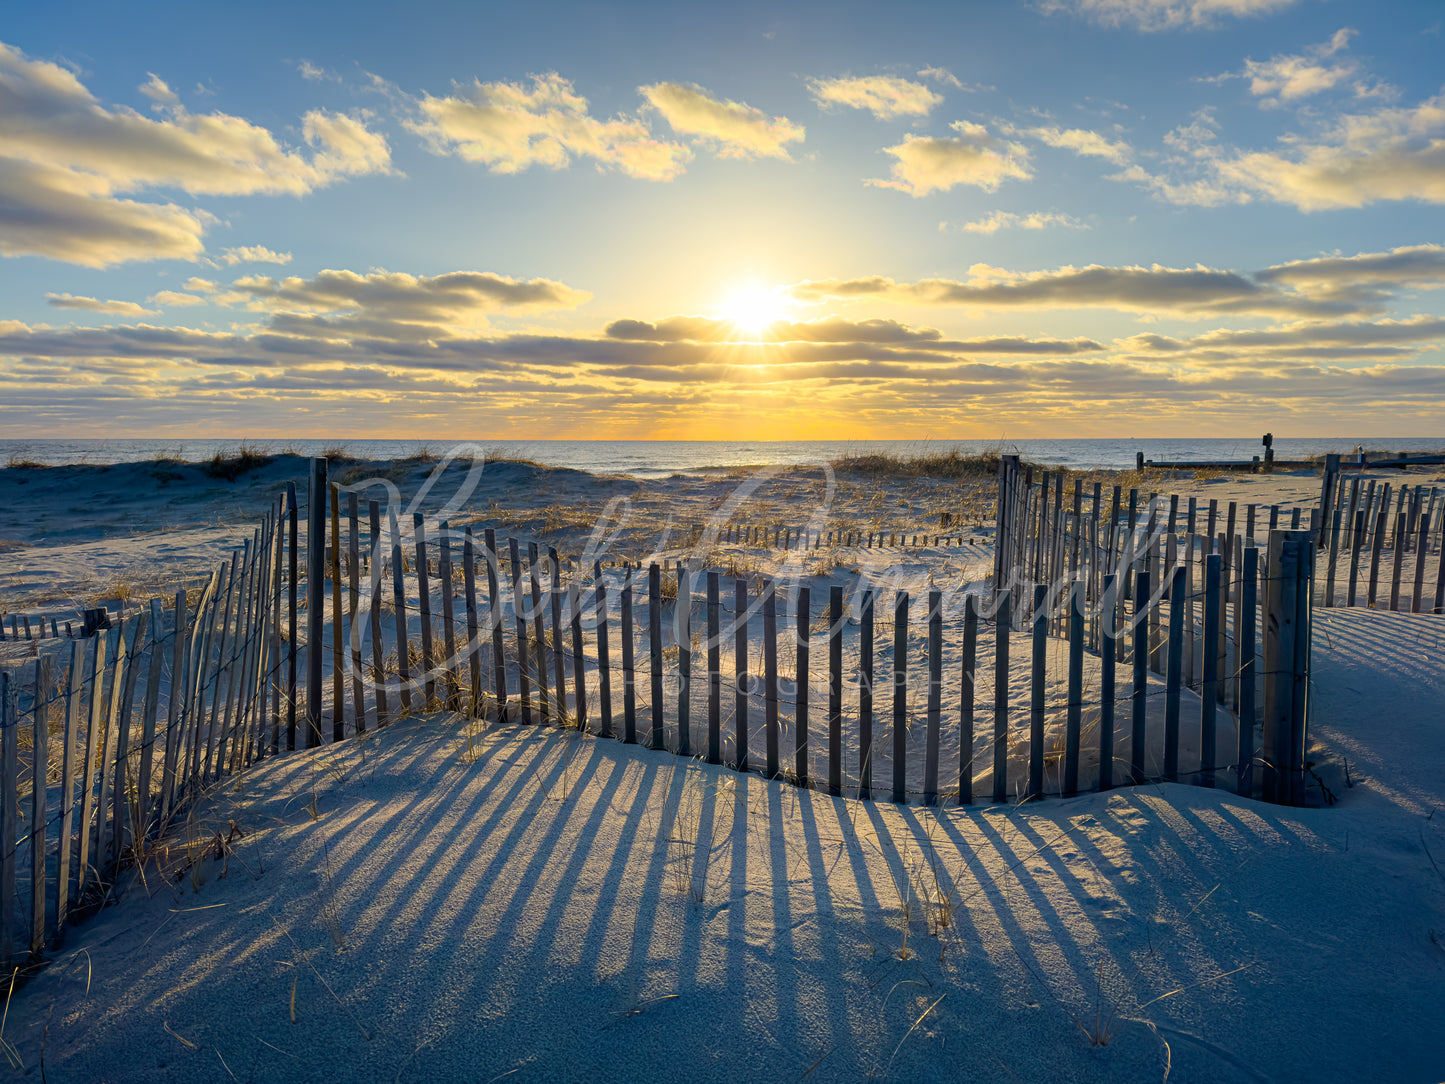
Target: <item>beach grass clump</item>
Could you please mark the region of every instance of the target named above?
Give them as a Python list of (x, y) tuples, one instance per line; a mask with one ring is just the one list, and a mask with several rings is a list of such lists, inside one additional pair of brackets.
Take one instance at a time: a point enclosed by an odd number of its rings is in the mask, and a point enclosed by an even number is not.
[(48, 465), (37, 460), (31, 459), (18, 455), (11, 455), (8, 460), (6, 465), (7, 469), (17, 469), (28, 470), (45, 469)]
[(970, 455), (956, 449), (945, 451), (908, 456), (888, 453), (879, 453), (845, 457), (833, 460), (830, 464), (835, 473), (861, 475), (876, 479), (906, 478), (977, 479), (991, 477), (997, 473), (1001, 453), (991, 450), (978, 454)]
[(209, 477), (232, 481), (251, 471), (270, 464), (275, 458), (254, 445), (242, 441), (234, 453), (218, 451), (202, 465), (203, 472)]

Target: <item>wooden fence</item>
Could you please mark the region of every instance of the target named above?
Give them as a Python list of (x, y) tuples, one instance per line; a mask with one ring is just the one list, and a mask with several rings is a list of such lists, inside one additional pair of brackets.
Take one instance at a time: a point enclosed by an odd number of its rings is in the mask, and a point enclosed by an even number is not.
[[(1233, 517), (1215, 545), (1216, 508), (1211, 504), (1199, 536), (1191, 503), (1184, 530), (1156, 531), (1164, 504), (1113, 495), (1065, 510), (1059, 485), (1033, 484), (1013, 460), (1000, 469), (995, 582), (933, 586), (837, 572), (816, 595), (797, 561), (825, 535), (778, 527), (778, 574), (725, 576), (696, 557), (642, 569), (603, 550), (569, 563), (534, 539), (504, 539), (384, 505), (326, 481), (326, 461), (314, 460), (305, 504), (290, 486), (249, 541), (214, 572), (194, 603), (182, 591), (168, 611), (158, 602), (88, 639), (50, 641), (22, 670), (0, 673), (0, 957), (39, 953), (78, 912), (103, 902), (124, 867), (139, 861), (215, 782), (267, 755), (343, 740), (409, 715), (438, 710), (583, 730), (851, 796), (931, 803), (1013, 802), (1161, 779), (1224, 785), (1274, 801), (1303, 802), (1312, 544), (1307, 530), (1274, 530), (1265, 561)], [(693, 552), (710, 555), (740, 528), (708, 526)], [(836, 531), (827, 544), (867, 548), (894, 538)], [(1258, 651), (1264, 614), (1275, 631)]]

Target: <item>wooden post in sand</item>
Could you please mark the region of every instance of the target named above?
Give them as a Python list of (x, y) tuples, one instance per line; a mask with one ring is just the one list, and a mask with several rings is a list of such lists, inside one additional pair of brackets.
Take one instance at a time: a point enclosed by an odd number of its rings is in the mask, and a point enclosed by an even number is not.
[(720, 576), (717, 571), (708, 571), (706, 583), (707, 658), (708, 676), (708, 736), (706, 762), (712, 764), (721, 764), (721, 685), (720, 652)]
[(674, 609), (674, 636), (678, 652), (678, 666), (679, 688), (677, 707), (678, 753), (684, 756), (692, 756), (690, 710), (692, 675), (692, 571), (680, 560), (676, 569), (677, 591)]
[(1383, 508), (1377, 512), (1373, 537), (1371, 543), (1371, 557), (1366, 602), (1367, 607), (1374, 609), (1377, 597), (1379, 580), (1379, 567), (1383, 546), (1388, 513)]
[[(873, 727), (875, 607), (875, 596), (872, 588), (865, 588), (862, 595), (860, 618), (860, 674), (858, 686), (859, 720), (859, 798), (870, 799), (872, 795), (872, 775)], [(843, 590), (841, 586), (830, 587), (829, 628), (830, 658), (829, 662), (830, 704), (829, 710), (830, 758), (830, 793), (841, 794), (842, 760), (841, 716), (842, 694), (841, 658), (842, 654), (841, 634), (843, 603)]]
[(1308, 532), (1276, 531), (1270, 537), (1266, 577), (1264, 769), (1264, 800), (1288, 804), (1302, 804), (1304, 786), (1310, 634), (1308, 586), (1313, 554)]
[(325, 613), (325, 552), (327, 489), (326, 485), (327, 461), (324, 457), (311, 458), (308, 488), (307, 588), (307, 608), (308, 624), (306, 641), (307, 663), (306, 706), (306, 745), (309, 749), (322, 743), (320, 730), (322, 697), (323, 640)]
[(1166, 701), (1164, 743), (1164, 758), (1165, 778), (1170, 781), (1178, 781), (1178, 755), (1180, 699), (1182, 680), (1182, 662), (1184, 610), (1187, 603), (1184, 568), (1177, 566), (1172, 569), (1171, 577), (1166, 684)]
[(810, 587), (799, 585), (795, 599), (795, 668), (794, 727), (795, 733), (794, 770), (796, 785), (807, 788), (809, 781), (809, 736), (808, 732), (810, 639)]
[[(331, 542), (330, 551), (330, 576), (332, 588), (332, 663), (333, 743), (344, 738), (345, 713), (344, 709), (345, 687), (342, 640), (343, 632), (340, 517), (340, 487), (334, 483), (329, 485)], [(361, 702), (358, 698), (353, 713), (360, 714)]]
[(960, 756), (958, 782), (958, 803), (962, 805), (973, 804), (975, 706), (977, 654), (978, 604), (976, 595), (967, 593), (964, 597), (965, 608), (961, 666), (962, 670), (960, 708)]
[(425, 518), (421, 512), (413, 512), (413, 535), (415, 551), (415, 566), (418, 591), (418, 614), (420, 622), (421, 662), (423, 696), (422, 711), (430, 710), (435, 692), (434, 670), (435, 664), (431, 606), (430, 561), (426, 537)]
[(580, 590), (580, 586), (575, 579), (568, 585), (568, 600), (571, 620), (572, 642), (572, 665), (576, 727), (584, 733), (587, 729), (587, 703), (585, 673), (585, 648), (583, 636)]
[(1402, 570), (1409, 537), (1406, 512), (1397, 512), (1395, 526), (1392, 538), (1392, 553), (1393, 557), (1391, 575), (1390, 608), (1392, 612), (1398, 610)]

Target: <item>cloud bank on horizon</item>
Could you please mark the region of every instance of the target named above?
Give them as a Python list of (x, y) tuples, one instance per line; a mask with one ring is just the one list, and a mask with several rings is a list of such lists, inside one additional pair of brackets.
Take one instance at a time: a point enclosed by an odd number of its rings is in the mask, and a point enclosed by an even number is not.
[(565, 6), (563, 19), (517, 15), (507, 37), (476, 48), (478, 25), (448, 8), (418, 12), (437, 40), (415, 55), (381, 26), (347, 35), (235, 39), (233, 50), (177, 49), (164, 28), (25, 11), (0, 43), (0, 435), (367, 432), (513, 436), (934, 436), (1118, 431), (1248, 432), (1445, 434), (1445, 99), (1438, 62), (1443, 20), (1428, 2), (1391, 9), (1290, 0), (1044, 0), (976, 18), (922, 4), (883, 27), (865, 8), (841, 10), (827, 42), (804, 20), (744, 9), (724, 28), (701, 14), (618, 26), (586, 6)]

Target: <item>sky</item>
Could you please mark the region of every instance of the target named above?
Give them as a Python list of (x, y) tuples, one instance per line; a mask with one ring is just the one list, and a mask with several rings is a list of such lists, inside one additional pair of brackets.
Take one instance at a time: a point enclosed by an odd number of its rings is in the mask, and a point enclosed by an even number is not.
[(371, 3), (125, 4), (62, 1), (8, 6), (0, 26), (0, 437), (784, 439), (1445, 434), (1445, 6), (1345, 0), (1072, 0), (923, 4)]

